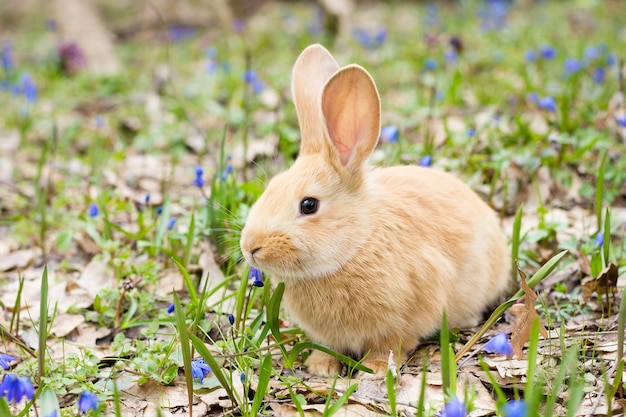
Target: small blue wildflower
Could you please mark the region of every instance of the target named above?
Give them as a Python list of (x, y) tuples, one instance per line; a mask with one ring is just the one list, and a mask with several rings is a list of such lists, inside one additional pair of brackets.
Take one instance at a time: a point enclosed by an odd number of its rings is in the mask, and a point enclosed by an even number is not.
[(262, 272), (258, 269), (252, 266), (250, 266), (249, 275), (249, 280), (253, 280), (253, 284), (252, 285), (256, 287), (263, 287), (264, 285), (263, 281), (262, 280)]
[(584, 58), (588, 61), (593, 61), (601, 57), (601, 49), (602, 48), (591, 45), (590, 45), (585, 48), (584, 54)]
[(254, 93), (258, 93), (262, 92), (265, 88), (265, 84), (260, 79), (255, 71), (251, 69), (245, 71), (243, 78), (246, 83), (252, 86)]
[(487, 32), (495, 30), (501, 30), (506, 26), (509, 9), (509, 0), (489, 0), (484, 2), (477, 12), (478, 15), (481, 19), (481, 29), (483, 32)]
[(151, 195), (149, 194), (151, 193), (147, 193), (144, 198), (144, 203), (147, 204), (150, 202)]
[(94, 121), (96, 128), (101, 129), (105, 124), (105, 118), (101, 115), (97, 115), (94, 119)]
[(14, 68), (14, 64), (12, 50), (12, 44), (9, 39), (4, 40), (0, 54), (0, 59), (3, 68), (5, 72), (11, 72)]
[(442, 409), (441, 417), (465, 417), (467, 414), (467, 409), (464, 403), (463, 403), (455, 396), (450, 399), (445, 405), (443, 411)]
[(199, 380), (199, 382), (203, 382), (204, 378), (211, 373), (211, 368), (205, 362), (203, 358), (199, 358), (191, 361), (192, 375), (193, 378)]
[(98, 206), (95, 202), (91, 202), (89, 206), (88, 213), (89, 217), (94, 218), (99, 215), (99, 210)]
[(546, 110), (550, 112), (555, 112), (556, 110), (556, 103), (553, 97), (549, 96), (540, 99), (538, 103), (539, 108), (542, 109)]
[(444, 57), (447, 63), (456, 63), (458, 60), (458, 52), (453, 48), (447, 48), (445, 52), (444, 53)]
[(605, 68), (601, 66), (599, 66), (594, 69), (592, 77), (595, 83), (598, 84), (602, 84), (604, 81), (606, 73)]
[(209, 74), (213, 74), (214, 73), (218, 70), (219, 66), (217, 62), (215, 60), (211, 59), (208, 59), (205, 65), (205, 73)]
[(622, 127), (626, 127), (626, 114), (620, 114), (622, 115), (617, 115), (616, 114), (615, 119), (618, 125)]
[(97, 411), (99, 400), (96, 394), (86, 390), (83, 390), (80, 395), (77, 402), (79, 410), (82, 414), (86, 413), (90, 410)]
[(172, 230), (176, 222), (176, 218), (172, 217), (173, 218), (170, 218), (168, 222), (167, 227), (168, 230)]
[(9, 363), (15, 361), (15, 358), (9, 355), (7, 355), (0, 353), (0, 366), (6, 370), (8, 370), (10, 366)]
[(601, 231), (599, 231), (596, 235), (595, 239), (594, 240), (594, 246), (598, 247), (602, 247), (604, 243), (604, 233)]
[(193, 181), (193, 185), (199, 188), (203, 188), (205, 184), (203, 177), (204, 172), (202, 167), (199, 165), (195, 167), (195, 177)]
[(29, 377), (19, 377), (15, 373), (5, 374), (5, 375), (0, 386), (0, 396), (5, 397), (8, 403), (14, 402), (19, 403), (24, 398), (31, 400), (34, 395), (34, 389)]
[(570, 73), (570, 74), (579, 72), (582, 69), (582, 65), (580, 61), (574, 58), (567, 58), (564, 62), (564, 68), (566, 73)]
[(240, 379), (241, 383), (244, 383), (246, 380), (246, 374), (242, 372), (240, 375)]
[(195, 30), (192, 26), (186, 25), (175, 24), (170, 26), (168, 29), (168, 34), (170, 41), (174, 42), (178, 42), (186, 40), (194, 36), (195, 34)]
[(163, 208), (162, 206), (158, 206), (156, 210), (156, 215), (158, 216), (162, 214)]
[(508, 337), (505, 333), (501, 332), (494, 336), (491, 340), (487, 342), (483, 348), (487, 352), (500, 354), (508, 356), (513, 356), (513, 349), (509, 342)]
[(174, 312), (175, 308), (175, 303), (171, 303), (168, 307), (166, 311), (167, 311), (168, 314), (170, 314)]
[(353, 35), (358, 42), (363, 46), (369, 49), (375, 49), (379, 47), (384, 43), (387, 38), (388, 34), (386, 28), (379, 28), (376, 32), (372, 33), (365, 30), (361, 28), (355, 28), (353, 31)]
[(607, 54), (605, 59), (606, 65), (610, 67), (616, 64), (617, 60), (616, 56), (614, 53), (610, 53), (608, 54)]
[(438, 25), (440, 20), (439, 17), (439, 12), (436, 4), (434, 1), (430, 2), (429, 2), (426, 8), (426, 25), (430, 27)]
[(231, 163), (227, 163), (227, 164), (223, 170), (222, 173), (222, 181), (226, 181), (227, 177), (233, 173), (233, 167)]
[(419, 161), (419, 166), (424, 167), (430, 167), (432, 164), (432, 156), (430, 155), (424, 155)]
[(543, 45), (539, 47), (539, 52), (543, 59), (550, 60), (555, 58), (557, 54), (556, 49), (550, 45), (546, 44)]
[(424, 64), (426, 70), (430, 71), (434, 71), (437, 67), (437, 63), (435, 59), (431, 58), (427, 58)]
[(228, 314), (227, 318), (228, 318), (229, 323), (232, 325), (234, 325), (235, 319), (234, 315), (232, 314)]
[(538, 93), (534, 92), (530, 92), (527, 96), (527, 100), (532, 103), (537, 104), (538, 104), (539, 100), (539, 96)]
[(534, 62), (536, 61), (538, 57), (538, 53), (533, 49), (530, 49), (526, 51), (525, 56), (525, 60), (528, 62)]
[(388, 142), (395, 143), (398, 141), (399, 133), (397, 126), (393, 125), (389, 125), (387, 126), (386, 126), (381, 129), (380, 138), (383, 142)]
[(473, 127), (469, 127), (467, 130), (467, 136), (471, 138), (475, 136), (475, 128)]
[(241, 33), (244, 31), (245, 27), (245, 22), (243, 19), (237, 18), (235, 19), (234, 19), (232, 23), (231, 28), (235, 33)]
[(37, 87), (32, 78), (27, 72), (20, 77), (19, 82), (19, 90), (29, 104), (33, 104), (37, 98)]
[(526, 417), (526, 405), (524, 400), (512, 400), (503, 405), (502, 411), (505, 417)]

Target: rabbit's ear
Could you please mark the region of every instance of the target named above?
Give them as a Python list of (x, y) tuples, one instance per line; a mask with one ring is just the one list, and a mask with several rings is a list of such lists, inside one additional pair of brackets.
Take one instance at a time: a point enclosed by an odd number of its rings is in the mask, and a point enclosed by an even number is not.
[(329, 52), (322, 46), (317, 43), (306, 48), (297, 59), (293, 69), (292, 82), (292, 93), (297, 113), (301, 134), (301, 154), (319, 153), (323, 149), (324, 141), (324, 129), (319, 108), (323, 86), (332, 75), (339, 70), (339, 66)]
[(325, 86), (322, 95), (322, 111), (330, 139), (339, 156), (342, 165), (358, 168), (363, 164), (375, 147), (379, 137), (380, 129), (380, 99), (374, 81), (366, 70), (357, 65), (350, 65), (343, 68), (332, 76)]

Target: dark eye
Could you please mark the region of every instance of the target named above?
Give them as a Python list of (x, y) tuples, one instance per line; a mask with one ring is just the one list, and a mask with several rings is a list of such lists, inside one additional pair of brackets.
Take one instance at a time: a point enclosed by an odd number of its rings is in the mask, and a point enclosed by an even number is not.
[(314, 214), (318, 210), (319, 206), (319, 202), (320, 201), (315, 198), (311, 197), (306, 197), (301, 201), (300, 206), (300, 210), (301, 214), (306, 215)]

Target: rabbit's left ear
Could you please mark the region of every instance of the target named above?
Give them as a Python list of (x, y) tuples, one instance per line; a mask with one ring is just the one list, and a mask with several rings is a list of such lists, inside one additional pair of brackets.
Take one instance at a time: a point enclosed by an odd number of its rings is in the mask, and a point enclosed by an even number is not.
[(380, 99), (373, 79), (365, 69), (357, 65), (349, 65), (336, 72), (328, 81), (324, 87), (322, 95), (322, 111), (329, 136), (343, 166), (358, 167), (364, 163), (375, 147), (379, 137), (380, 129)]

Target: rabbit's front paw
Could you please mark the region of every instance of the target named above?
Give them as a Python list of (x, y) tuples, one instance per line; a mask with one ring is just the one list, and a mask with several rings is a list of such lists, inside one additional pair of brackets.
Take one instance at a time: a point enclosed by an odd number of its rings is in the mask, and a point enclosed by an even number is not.
[(337, 359), (321, 351), (313, 350), (305, 362), (308, 368), (309, 373), (324, 377), (333, 376), (339, 373), (341, 369), (341, 364)]
[(378, 379), (382, 379), (386, 376), (388, 368), (388, 360), (379, 358), (374, 358), (370, 359), (365, 359), (361, 364), (366, 367), (371, 369), (374, 373), (359, 372), (358, 377), (362, 379), (367, 379), (371, 380)]

